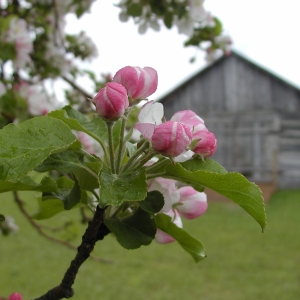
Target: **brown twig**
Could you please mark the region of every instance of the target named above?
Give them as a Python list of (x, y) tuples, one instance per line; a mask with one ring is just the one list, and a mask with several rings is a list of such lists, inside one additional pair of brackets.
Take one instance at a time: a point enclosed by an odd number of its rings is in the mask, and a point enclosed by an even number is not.
[[(44, 237), (56, 243), (62, 244), (63, 245), (71, 249), (76, 251), (77, 247), (68, 242), (54, 237), (46, 233), (42, 230), (42, 227), (33, 220), (25, 209), (23, 203), (18, 194), (15, 190), (13, 193), (14, 197), (14, 199), (23, 215), (24, 215), (29, 222), (37, 231), (40, 234)], [(105, 263), (112, 263), (112, 261), (97, 257), (93, 256), (90, 256), (92, 260), (99, 261)]]
[(65, 298), (71, 298), (74, 293), (72, 286), (75, 280), (78, 271), (80, 267), (84, 262), (90, 255), (93, 250), (95, 244), (98, 240), (102, 240), (110, 231), (104, 224), (103, 219), (105, 208), (103, 209), (97, 206), (96, 211), (93, 218), (90, 222), (82, 238), (82, 242), (78, 249), (76, 256), (71, 262), (71, 263), (63, 278), (61, 283), (57, 286), (50, 290), (45, 294), (34, 300), (57, 300)]
[(65, 76), (62, 76), (62, 79), (66, 81), (68, 83), (76, 90), (84, 96), (84, 97), (88, 99), (92, 99), (94, 97), (90, 95), (90, 94), (85, 91), (74, 82)]

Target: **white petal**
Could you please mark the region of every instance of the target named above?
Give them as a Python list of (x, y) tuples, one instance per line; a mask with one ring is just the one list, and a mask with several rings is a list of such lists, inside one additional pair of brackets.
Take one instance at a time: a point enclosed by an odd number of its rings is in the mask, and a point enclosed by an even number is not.
[(152, 124), (159, 125), (162, 123), (162, 120), (164, 113), (163, 105), (160, 103), (155, 102), (152, 100), (144, 104), (141, 109), (138, 116), (138, 119), (140, 123), (148, 123)]

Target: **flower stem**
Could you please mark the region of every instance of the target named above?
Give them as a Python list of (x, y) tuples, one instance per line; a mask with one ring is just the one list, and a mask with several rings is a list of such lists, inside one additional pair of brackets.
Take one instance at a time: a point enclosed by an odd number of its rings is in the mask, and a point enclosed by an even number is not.
[(129, 159), (126, 164), (125, 164), (121, 170), (121, 172), (125, 172), (127, 170), (132, 167), (137, 158), (141, 156), (149, 147), (149, 142), (146, 140), (144, 140), (144, 141), (140, 147), (137, 150)]
[(131, 167), (131, 169), (138, 169), (140, 168), (152, 158), (156, 155), (157, 155), (157, 153), (154, 149), (150, 149), (150, 151), (146, 154), (139, 160), (134, 163)]
[(119, 142), (119, 146), (117, 155), (116, 160), (116, 172), (118, 175), (120, 171), (120, 167), (122, 158), (124, 151), (123, 153), (124, 145), (124, 137), (126, 121), (126, 118), (128, 114), (128, 112), (125, 112), (124, 116), (123, 116), (120, 133)]
[(112, 173), (115, 173), (115, 158), (113, 142), (113, 136), (112, 131), (114, 124), (113, 122), (107, 122), (108, 134), (109, 146), (110, 162)]
[(156, 162), (150, 166), (146, 168), (146, 174), (150, 174), (158, 172), (156, 171), (164, 167), (170, 163), (170, 160), (165, 158), (166, 159), (162, 159)]

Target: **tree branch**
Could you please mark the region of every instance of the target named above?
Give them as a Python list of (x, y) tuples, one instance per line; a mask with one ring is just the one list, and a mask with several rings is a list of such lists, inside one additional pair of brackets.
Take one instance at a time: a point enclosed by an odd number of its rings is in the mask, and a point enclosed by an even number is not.
[[(46, 233), (42, 230), (42, 227), (33, 220), (25, 209), (23, 203), (18, 194), (15, 190), (13, 193), (14, 197), (14, 199), (23, 215), (24, 215), (29, 222), (38, 232), (40, 234), (44, 237), (56, 243), (62, 244), (63, 245), (73, 250), (77, 250), (77, 247), (73, 245), (68, 242), (54, 237)], [(100, 261), (104, 263), (111, 263), (111, 261), (101, 258), (93, 256), (90, 256), (93, 260)], [(53, 230), (52, 228), (48, 228), (48, 230)]]
[(92, 96), (85, 91), (74, 82), (65, 76), (62, 76), (62, 80), (63, 79), (68, 83), (76, 90), (80, 93), (85, 97), (90, 99), (94, 98)]
[(73, 296), (74, 292), (72, 286), (75, 280), (78, 271), (80, 267), (89, 256), (93, 249), (96, 242), (103, 239), (110, 232), (103, 222), (103, 218), (105, 210), (97, 206), (96, 211), (92, 220), (89, 224), (82, 238), (82, 244), (78, 247), (78, 251), (75, 258), (71, 263), (63, 278), (61, 283), (57, 286), (47, 292), (47, 293), (40, 297), (34, 300), (57, 300), (65, 298), (69, 298)]

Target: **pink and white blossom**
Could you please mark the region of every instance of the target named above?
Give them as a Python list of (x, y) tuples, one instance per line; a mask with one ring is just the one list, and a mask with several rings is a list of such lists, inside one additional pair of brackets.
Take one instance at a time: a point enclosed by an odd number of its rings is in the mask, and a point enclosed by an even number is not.
[(10, 22), (10, 26), (5, 39), (6, 41), (15, 44), (16, 56), (14, 60), (13, 59), (13, 64), (15, 68), (24, 68), (27, 63), (31, 61), (29, 54), (33, 51), (33, 44), (28, 30), (27, 29), (27, 24), (24, 19), (12, 18)]
[[(192, 150), (195, 153), (203, 157), (208, 157), (214, 154), (217, 146), (217, 141), (213, 133), (208, 130), (205, 125), (203, 119), (194, 112), (190, 110), (184, 110), (176, 113), (172, 116), (171, 120), (175, 121), (180, 122), (188, 126), (192, 131), (192, 141), (198, 141)], [(175, 161), (179, 162), (183, 162), (187, 160), (193, 156), (191, 151), (186, 151), (176, 158), (175, 157)]]
[(77, 134), (77, 136), (78, 138), (85, 150), (91, 154), (95, 154), (95, 150), (94, 148), (95, 144), (95, 140), (87, 134), (85, 132), (79, 131)]
[(202, 130), (204, 131), (199, 131), (195, 134), (193, 135), (193, 139), (199, 139), (198, 143), (196, 145), (193, 150), (195, 153), (203, 157), (208, 157), (212, 156), (215, 152), (217, 147), (217, 140), (212, 132), (210, 132), (207, 130)]
[(190, 0), (188, 1), (189, 13), (186, 15), (179, 19), (175, 18), (174, 22), (175, 24), (178, 28), (178, 32), (182, 34), (184, 34), (188, 36), (192, 36), (194, 33), (194, 28), (199, 26), (200, 23), (202, 27), (203, 26), (215, 26), (215, 22), (210, 12), (206, 11), (206, 10), (203, 5), (204, 1), (205, 0)]
[(22, 295), (20, 293), (16, 292), (12, 294), (8, 297), (8, 300), (22, 300)]
[(151, 138), (152, 148), (164, 155), (169, 156), (175, 157), (181, 154), (186, 151), (192, 139), (192, 134), (190, 128), (179, 122), (167, 121), (156, 127)]
[(149, 140), (152, 144), (153, 149), (167, 156), (171, 156), (175, 157), (185, 152), (190, 144), (192, 137), (192, 133), (189, 127), (180, 122), (173, 121), (169, 121), (162, 123), (163, 111), (163, 107), (161, 103), (155, 103), (154, 101), (150, 101), (142, 107), (138, 116), (139, 123), (135, 124), (135, 129), (139, 130), (145, 138)]
[(193, 187), (189, 186), (185, 186), (178, 189), (178, 192), (180, 196), (179, 202), (178, 203), (175, 207), (181, 216), (187, 219), (193, 219), (198, 217), (202, 215), (207, 209), (207, 197), (205, 193), (196, 191)]
[(184, 162), (190, 159), (194, 156), (195, 153), (191, 150), (188, 150), (186, 151), (175, 157), (174, 156), (174, 161), (177, 162)]
[(193, 133), (202, 130), (207, 130), (203, 119), (194, 112), (190, 110), (185, 110), (177, 112), (176, 112), (171, 118), (170, 120), (180, 122), (187, 126), (189, 126), (191, 130)]
[(152, 180), (151, 180), (148, 187), (148, 191), (157, 191), (161, 192), (164, 198), (164, 202), (165, 202), (163, 207), (160, 212), (169, 212), (174, 204), (178, 202), (180, 198), (176, 185), (176, 181), (169, 179), (158, 177)]
[(50, 99), (43, 90), (41, 86), (37, 85), (30, 85), (24, 81), (23, 81), (19, 84), (14, 86), (14, 89), (17, 90), (21, 97), (23, 97), (26, 101), (28, 106), (28, 110), (30, 114), (34, 116), (45, 115), (51, 111), (58, 108), (59, 104), (56, 99), (52, 97)]
[[(158, 228), (155, 236), (155, 240), (157, 243), (164, 244), (172, 242), (176, 241), (175, 240), (174, 238), (163, 231), (159, 229)], [(182, 221), (177, 211), (170, 210), (170, 211), (165, 214), (169, 215), (171, 217), (173, 222), (177, 227), (182, 228), (183, 226)]]
[(108, 120), (118, 118), (123, 115), (126, 109), (129, 105), (126, 89), (122, 85), (115, 82), (108, 82), (104, 88), (102, 88), (94, 98), (93, 101), (95, 104), (97, 113), (102, 117)]
[(154, 130), (156, 126), (162, 124), (162, 120), (164, 113), (163, 106), (161, 103), (155, 102), (152, 100), (145, 103), (140, 110), (138, 116), (138, 121), (140, 122), (135, 125), (135, 129), (139, 130), (145, 138), (149, 140), (150, 141), (154, 132)]
[(139, 99), (145, 99), (151, 95), (156, 91), (158, 82), (158, 78), (156, 70), (150, 67), (141, 68), (139, 67), (126, 66), (118, 71), (114, 76), (113, 81), (118, 83), (124, 86), (127, 90), (128, 96), (134, 100)]

